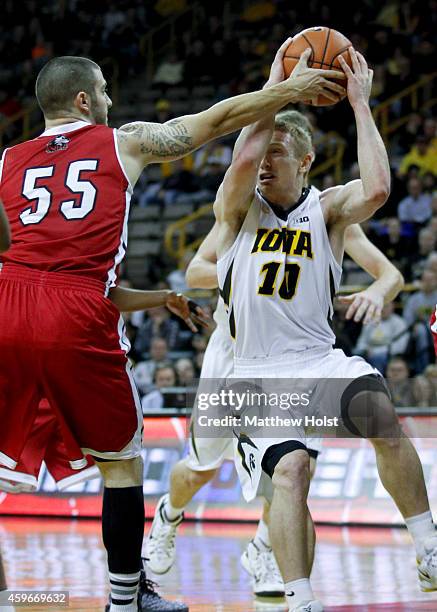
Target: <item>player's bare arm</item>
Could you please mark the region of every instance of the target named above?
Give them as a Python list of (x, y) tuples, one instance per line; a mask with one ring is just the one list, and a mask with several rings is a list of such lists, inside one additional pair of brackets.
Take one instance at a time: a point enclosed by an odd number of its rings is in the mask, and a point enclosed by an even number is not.
[(10, 232), (9, 223), (2, 203), (0, 200), (0, 252), (4, 252), (10, 247), (11, 241), (11, 236)]
[[(237, 96), (220, 102), (202, 112), (173, 119), (163, 124), (155, 123), (136, 122), (123, 125), (118, 131), (118, 139), (121, 157), (132, 184), (136, 181), (144, 166), (149, 163), (176, 160), (193, 151), (212, 139), (218, 138), (257, 121), (267, 114), (273, 114), (288, 103), (300, 101), (321, 93), (332, 95), (339, 91), (339, 86), (328, 79), (333, 78), (344, 78), (343, 73), (335, 70), (327, 71), (307, 68), (305, 61), (305, 67), (293, 71), (289, 78), (267, 89)], [(310, 54), (304, 53), (307, 60)]]
[(218, 225), (216, 222), (202, 242), (197, 252), (189, 264), (185, 276), (187, 284), (190, 288), (213, 289), (218, 288), (217, 269), (216, 265), (217, 259), (216, 250), (218, 230)]
[(170, 290), (150, 291), (131, 289), (119, 286), (111, 289), (109, 296), (114, 305), (122, 312), (131, 312), (145, 310), (164, 306), (184, 321), (193, 332), (198, 332), (198, 326), (207, 328), (210, 317), (193, 301), (182, 295)]
[(348, 98), (354, 112), (357, 130), (357, 140), (358, 160), (360, 171), (360, 179), (352, 181), (343, 186), (333, 187), (322, 193), (323, 207), (327, 216), (327, 222), (330, 227), (336, 226), (345, 227), (353, 223), (359, 223), (372, 216), (386, 201), (390, 192), (390, 168), (386, 148), (373, 119), (369, 104), (369, 99), (373, 75), (373, 71), (368, 68), (366, 61), (361, 54), (351, 48), (352, 71), (341, 56), (340, 61), (347, 78), (347, 92)]
[(367, 237), (362, 229), (357, 223), (346, 228), (345, 235), (345, 251), (358, 265), (369, 273), (376, 280), (369, 287), (362, 291), (349, 295), (339, 297), (340, 301), (349, 305), (346, 315), (347, 319), (353, 319), (357, 322), (362, 321), (366, 324), (380, 321), (383, 305), (395, 299), (404, 286), (404, 280), (402, 275), (399, 271), (386, 257)]
[[(230, 247), (239, 231), (249, 208), (256, 184), (260, 164), (269, 146), (274, 127), (274, 110), (269, 110), (265, 107), (263, 117), (253, 124), (243, 129), (235, 145), (232, 163), (225, 176), (214, 205), (214, 210), (219, 227), (218, 256)], [(268, 82), (264, 87), (264, 91), (273, 91), (282, 84), (289, 80), (284, 81), (283, 56), (291, 40), (287, 39), (281, 46), (276, 54), (272, 64)], [(313, 69), (308, 68), (308, 61), (311, 51), (307, 49), (302, 55), (290, 77), (303, 84)], [(327, 95), (336, 102), (338, 94), (344, 93), (344, 88), (336, 83), (329, 83), (328, 87), (323, 83)], [(307, 99), (306, 86), (300, 86), (299, 100)], [(318, 75), (314, 74), (307, 82), (311, 89), (314, 85), (314, 80)], [(340, 79), (345, 76), (339, 73)], [(326, 73), (329, 77), (334, 75)]]

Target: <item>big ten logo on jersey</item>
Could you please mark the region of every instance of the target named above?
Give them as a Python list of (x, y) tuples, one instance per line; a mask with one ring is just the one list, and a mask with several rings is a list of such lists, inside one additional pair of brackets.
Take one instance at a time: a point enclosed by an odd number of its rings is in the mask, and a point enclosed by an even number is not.
[(291, 229), (284, 227), (280, 229), (258, 228), (256, 236), (251, 253), (274, 252), (282, 252), (284, 254), (313, 259), (312, 243), (311, 238), (311, 232), (299, 229)]

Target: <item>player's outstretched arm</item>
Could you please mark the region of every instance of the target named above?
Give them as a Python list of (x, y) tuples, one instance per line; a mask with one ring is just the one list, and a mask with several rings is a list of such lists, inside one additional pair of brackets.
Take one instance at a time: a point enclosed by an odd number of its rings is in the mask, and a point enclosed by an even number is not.
[(195, 255), (188, 265), (185, 276), (187, 284), (190, 288), (209, 289), (214, 289), (218, 287), (217, 270), (217, 259), (216, 250), (217, 244), (218, 224), (216, 222), (201, 244)]
[(367, 237), (362, 229), (357, 223), (346, 228), (345, 235), (345, 251), (358, 265), (369, 273), (376, 280), (369, 287), (360, 292), (346, 296), (339, 296), (340, 301), (349, 305), (346, 315), (347, 319), (353, 319), (357, 322), (362, 321), (366, 324), (380, 321), (383, 305), (395, 299), (404, 286), (404, 279), (401, 273)]
[(11, 242), (11, 238), (9, 224), (4, 207), (0, 200), (0, 252), (6, 251), (10, 246)]
[(151, 291), (139, 290), (122, 287), (116, 287), (110, 290), (109, 296), (111, 300), (120, 312), (132, 312), (150, 309), (164, 306), (183, 320), (193, 332), (197, 332), (199, 328), (195, 326), (208, 327), (209, 316), (194, 302), (181, 294), (177, 294), (171, 290)]
[[(289, 78), (267, 89), (255, 92), (239, 95), (220, 102), (202, 112), (173, 119), (163, 124), (136, 122), (124, 125), (117, 130), (120, 152), (132, 183), (147, 163), (176, 160), (190, 153), (210, 140), (223, 136), (257, 121), (263, 116), (274, 113), (290, 102), (299, 102), (321, 93), (332, 96), (340, 92), (339, 86), (328, 79), (333, 78), (345, 78), (341, 71), (332, 70), (328, 71), (308, 68), (305, 61), (305, 69), (294, 70)], [(308, 59), (309, 53), (305, 52), (305, 58)]]
[(347, 78), (347, 88), (348, 98), (354, 112), (357, 130), (357, 140), (358, 160), (360, 171), (360, 179), (350, 182), (343, 186), (334, 187), (325, 191), (322, 195), (325, 204), (328, 208), (331, 222), (346, 225), (363, 221), (373, 215), (386, 201), (390, 193), (390, 167), (387, 153), (384, 143), (373, 119), (369, 104), (369, 99), (373, 75), (373, 71), (369, 69), (363, 56), (352, 48), (350, 52), (353, 70), (352, 71), (340, 55), (339, 59)]

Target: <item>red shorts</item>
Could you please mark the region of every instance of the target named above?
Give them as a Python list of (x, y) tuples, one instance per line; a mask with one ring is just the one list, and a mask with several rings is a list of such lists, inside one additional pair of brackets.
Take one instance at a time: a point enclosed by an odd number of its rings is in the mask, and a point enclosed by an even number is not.
[(71, 485), (101, 476), (91, 457), (87, 456), (87, 466), (80, 470), (73, 470), (70, 465), (65, 446), (55, 414), (51, 409), (47, 400), (42, 400), (39, 406), (31, 434), (21, 455), (15, 470), (0, 467), (0, 490), (12, 493), (28, 492), (36, 490), (38, 485), (38, 478), (43, 460), (51, 475), (56, 482), (58, 489), (62, 491)]
[(46, 397), (57, 418), (67, 457), (73, 469), (83, 469), (87, 464), (84, 453), (107, 459), (126, 459), (139, 456), (141, 451), (142, 414), (139, 398), (126, 355), (130, 345), (123, 332), (123, 321), (116, 307), (104, 295), (104, 284), (84, 277), (54, 272), (44, 273), (16, 265), (5, 265), (0, 273), (0, 463), (14, 470), (30, 437), (40, 400)]
[(437, 355), (437, 305), (430, 319), (430, 326), (433, 338), (435, 351), (436, 357)]

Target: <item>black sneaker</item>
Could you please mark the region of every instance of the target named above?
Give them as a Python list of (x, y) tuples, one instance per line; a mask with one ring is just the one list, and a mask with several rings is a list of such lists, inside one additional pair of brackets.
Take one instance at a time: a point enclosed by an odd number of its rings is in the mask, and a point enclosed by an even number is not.
[(164, 600), (155, 590), (156, 584), (146, 578), (145, 572), (142, 569), (140, 577), (139, 596), (138, 595), (139, 611), (142, 612), (189, 612), (188, 606), (184, 603), (177, 601)]
[[(188, 606), (182, 602), (165, 600), (156, 592), (154, 583), (146, 578), (145, 572), (141, 569), (138, 598), (138, 612), (189, 612)], [(108, 603), (105, 608), (105, 612), (109, 612), (110, 608), (110, 603)]]

